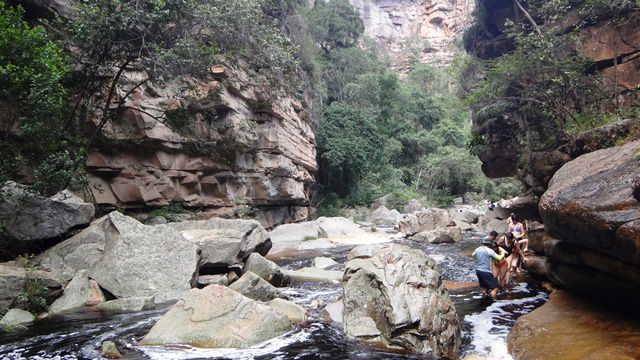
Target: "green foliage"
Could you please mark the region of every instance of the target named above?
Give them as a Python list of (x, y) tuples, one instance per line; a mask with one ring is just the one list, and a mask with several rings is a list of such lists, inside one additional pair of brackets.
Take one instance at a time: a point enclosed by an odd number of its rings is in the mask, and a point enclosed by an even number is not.
[(345, 48), (354, 46), (359, 37), (364, 32), (364, 24), (358, 12), (351, 6), (347, 0), (334, 0), (330, 1), (317, 1), (313, 9), (307, 13), (310, 32), (321, 48), (327, 53), (336, 48)]
[(51, 40), (43, 26), (31, 26), (24, 19), (24, 10), (20, 7), (8, 7), (0, 0), (0, 106), (3, 110), (0, 114), (0, 181), (13, 180), (33, 183), (35, 190), (45, 193), (51, 193), (64, 186), (68, 186), (72, 178), (77, 176), (73, 161), (79, 154), (76, 138), (65, 130), (65, 101), (67, 94), (64, 83), (70, 69), (67, 59), (61, 47)]
[(176, 214), (181, 214), (185, 212), (185, 211), (181, 204), (176, 203), (172, 203), (172, 204), (165, 206), (153, 209), (148, 213), (149, 217), (149, 218), (160, 217), (160, 216), (165, 217)]
[[(624, 117), (625, 107), (637, 108), (637, 104), (624, 104), (620, 97), (628, 96), (633, 99), (634, 94), (624, 94), (623, 90), (601, 78), (594, 63), (575, 50), (583, 46), (584, 36), (581, 32), (584, 28), (604, 19), (619, 19), (633, 9), (638, 9), (640, 2), (633, 0), (608, 1), (594, 0), (579, 1), (567, 0), (531, 0), (527, 3), (536, 24), (524, 20), (520, 23), (507, 22), (506, 35), (513, 43), (515, 49), (492, 60), (478, 61), (468, 64), (469, 74), (477, 73), (478, 66), (484, 74), (483, 79), (475, 83), (466, 95), (466, 101), (475, 111), (475, 124), (479, 133), (484, 133), (483, 128), (489, 128), (505, 114), (519, 114), (512, 135), (518, 139), (521, 152), (545, 150), (559, 146), (570, 136)], [(476, 155), (482, 151), (481, 138), (475, 138), (468, 146)], [(566, 23), (567, 15), (575, 19), (569, 29)], [(527, 167), (526, 161), (522, 160), (520, 166)], [(521, 159), (528, 158), (527, 154), (522, 154)], [(603, 44), (614, 48), (615, 44)]]
[(48, 289), (35, 275), (37, 269), (31, 261), (32, 255), (24, 258), (26, 274), (26, 279), (23, 290), (17, 295), (15, 306), (22, 308), (32, 313), (37, 314), (47, 311), (48, 305), (46, 298), (48, 294)]

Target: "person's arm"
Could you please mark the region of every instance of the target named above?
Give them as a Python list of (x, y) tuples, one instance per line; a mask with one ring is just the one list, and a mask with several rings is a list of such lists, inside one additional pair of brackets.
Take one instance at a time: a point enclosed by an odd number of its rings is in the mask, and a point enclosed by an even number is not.
[(505, 255), (504, 249), (500, 248), (499, 247), (500, 251), (501, 249), (500, 254), (498, 254), (494, 251), (490, 249), (488, 249), (490, 256), (498, 262), (503, 260), (504, 258), (504, 253)]

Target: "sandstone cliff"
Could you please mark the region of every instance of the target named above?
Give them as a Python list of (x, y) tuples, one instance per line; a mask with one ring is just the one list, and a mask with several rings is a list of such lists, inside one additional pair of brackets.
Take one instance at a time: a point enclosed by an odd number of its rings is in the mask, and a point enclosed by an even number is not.
[[(569, 134), (551, 120), (506, 101), (474, 111), (474, 135), (483, 138), (483, 147), (480, 155), (485, 173), (491, 177), (516, 176), (539, 196), (544, 192), (554, 173), (565, 163), (583, 154), (640, 137), (640, 123), (636, 117), (632, 116), (616, 122), (584, 132)], [(553, 24), (556, 35), (566, 43), (565, 55), (585, 58), (593, 63), (587, 71), (602, 75), (599, 85), (604, 90), (603, 95), (615, 100), (616, 106), (627, 107), (638, 103), (639, 95), (636, 89), (640, 82), (640, 12), (629, 11), (614, 15), (606, 12), (599, 13), (587, 20), (579, 10), (570, 12)], [(508, 22), (527, 23), (512, 1), (502, 0), (480, 0), (479, 5), (487, 15), (476, 19), (476, 23), (465, 35), (465, 47), (469, 53), (481, 59), (495, 59), (513, 50), (515, 45), (506, 34)], [(535, 8), (530, 8), (531, 14), (539, 21)], [(523, 144), (524, 138), (530, 140), (528, 145)], [(484, 76), (475, 72), (471, 77)], [(595, 89), (580, 89), (585, 93)]]
[(102, 130), (103, 138), (97, 148), (89, 154), (86, 165), (92, 194), (98, 205), (126, 208), (146, 208), (178, 203), (191, 210), (198, 210), (200, 217), (232, 216), (239, 206), (248, 206), (257, 211), (258, 218), (268, 227), (284, 222), (299, 221), (307, 218), (310, 195), (317, 169), (314, 135), (311, 122), (301, 102), (285, 94), (275, 92), (270, 89), (266, 80), (250, 76), (244, 70), (214, 65), (205, 79), (183, 78), (160, 85), (150, 80), (138, 88), (132, 88), (147, 76), (144, 72), (131, 71), (126, 75), (129, 84), (120, 89), (121, 95), (133, 90), (126, 109), (118, 121), (111, 122)]
[(442, 67), (449, 64), (458, 51), (456, 43), (461, 37), (463, 32), (471, 21), (471, 14), (474, 7), (474, 0), (422, 0), (418, 1), (400, 0), (350, 0), (351, 4), (361, 13), (365, 26), (365, 34), (375, 40), (379, 48), (390, 56), (396, 68), (402, 72), (407, 70), (409, 60), (411, 55), (415, 54), (420, 62)]

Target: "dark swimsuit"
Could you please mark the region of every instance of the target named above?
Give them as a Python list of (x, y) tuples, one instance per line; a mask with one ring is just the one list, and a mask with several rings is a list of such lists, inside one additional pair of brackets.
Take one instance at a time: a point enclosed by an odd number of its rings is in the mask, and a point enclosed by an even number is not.
[[(500, 247), (504, 249), (505, 250), (507, 254), (505, 257), (505, 258), (509, 256), (513, 253), (515, 242), (516, 241), (512, 242), (510, 246), (506, 246), (506, 240)], [(507, 261), (505, 260), (504, 260), (494, 264), (499, 268), (501, 268), (506, 265), (507, 265)]]

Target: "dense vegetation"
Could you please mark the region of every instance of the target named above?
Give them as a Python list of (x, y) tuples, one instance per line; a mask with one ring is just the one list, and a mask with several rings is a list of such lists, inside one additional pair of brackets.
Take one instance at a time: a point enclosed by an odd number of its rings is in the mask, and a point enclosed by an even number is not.
[[(519, 189), (510, 181), (492, 182), (481, 173), (479, 160), (465, 149), (469, 139), (469, 112), (455, 95), (456, 89), (452, 84), (461, 66), (445, 70), (414, 62), (408, 75), (402, 79), (362, 36), (364, 27), (358, 14), (346, 0), (319, 1), (311, 8), (303, 0), (170, 0), (87, 0), (78, 4), (73, 17), (48, 21), (34, 27), (23, 20), (23, 10), (0, 5), (0, 104), (11, 110), (2, 115), (2, 135), (20, 146), (3, 141), (0, 180), (16, 179), (33, 183), (38, 191), (49, 193), (82, 180), (82, 166), (86, 153), (100, 138), (100, 132), (126, 109), (128, 96), (146, 81), (163, 82), (185, 75), (199, 76), (212, 64), (230, 61), (244, 64), (248, 71), (272, 81), (274, 91), (286, 91), (304, 99), (317, 127), (318, 158), (320, 165), (318, 204), (365, 205), (380, 196), (393, 192), (402, 197), (420, 197), (432, 203), (446, 203), (453, 197), (471, 193), (487, 196), (508, 196)], [(125, 75), (129, 69), (143, 69), (148, 77), (132, 83)]]
[[(639, 89), (631, 90), (617, 88), (617, 79), (604, 79), (598, 68), (617, 64), (598, 64), (585, 57), (580, 50), (586, 38), (580, 34), (586, 28), (604, 19), (612, 23), (627, 16), (634, 10), (640, 10), (640, 0), (605, 1), (601, 0), (529, 0), (518, 2), (520, 8), (514, 7), (516, 21), (507, 21), (505, 33), (511, 44), (511, 50), (494, 59), (469, 61), (467, 72), (470, 84), (465, 95), (467, 102), (475, 111), (477, 126), (482, 126), (504, 113), (518, 110), (522, 118), (519, 129), (520, 147), (525, 153), (557, 146), (565, 139), (577, 133), (619, 120), (638, 116), (640, 109), (637, 103), (626, 101), (635, 97)], [(483, 32), (484, 19), (491, 15), (480, 5), (476, 11), (476, 25), (467, 32), (466, 37), (469, 43)], [(470, 144), (478, 154), (482, 151), (482, 139), (475, 139)], [(619, 51), (613, 44), (599, 44), (615, 52)], [(615, 68), (615, 76), (625, 76)], [(472, 75), (482, 73), (480, 81)], [(568, 16), (572, 22), (564, 21)]]

